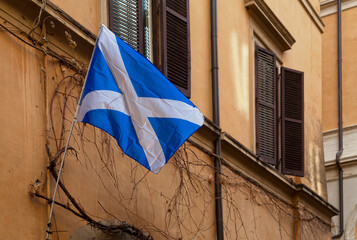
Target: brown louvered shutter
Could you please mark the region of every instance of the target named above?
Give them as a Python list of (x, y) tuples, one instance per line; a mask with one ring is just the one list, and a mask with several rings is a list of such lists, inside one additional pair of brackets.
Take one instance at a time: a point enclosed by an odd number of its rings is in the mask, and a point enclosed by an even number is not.
[(189, 0), (162, 0), (162, 5), (163, 9), (162, 13), (163, 39), (163, 71), (169, 80), (188, 97), (190, 97), (190, 67), (191, 69), (190, 56), (189, 13)]
[(144, 54), (144, 42), (143, 19), (142, 4), (142, 0), (109, 0), (109, 27), (114, 33), (140, 53)]
[(276, 58), (275, 54), (260, 47), (256, 46), (255, 57), (256, 62), (255, 65), (256, 87), (256, 120), (257, 152), (263, 161), (272, 164), (276, 164), (277, 154), (277, 92), (276, 69)]
[(304, 177), (304, 73), (302, 72), (282, 67), (281, 69), (282, 81), (282, 154), (282, 173)]

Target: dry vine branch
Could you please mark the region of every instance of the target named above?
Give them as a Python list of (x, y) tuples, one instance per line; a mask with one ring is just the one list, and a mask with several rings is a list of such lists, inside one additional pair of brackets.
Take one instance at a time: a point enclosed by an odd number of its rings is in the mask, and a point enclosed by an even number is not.
[[(144, 235), (141, 230), (133, 226), (128, 224), (121, 220), (121, 224), (111, 225), (106, 225), (95, 220), (86, 213), (86, 212), (69, 192), (61, 180), (59, 180), (59, 185), (61, 189), (65, 194), (77, 211), (74, 210), (69, 206), (56, 202), (54, 203), (68, 210), (77, 216), (85, 220), (92, 226), (105, 232), (112, 233), (120, 232), (124, 232), (131, 235), (135, 237), (139, 240), (152, 240), (151, 235)], [(57, 161), (64, 151), (62, 147), (53, 159), (50, 153), (48, 146), (46, 147), (50, 161), (49, 169), (51, 173), (55, 180), (58, 178), (57, 172), (55, 166), (57, 165)], [(53, 201), (35, 192), (34, 195), (41, 198), (48, 200), (49, 205)], [(68, 147), (68, 150), (76, 151), (72, 147)]]
[[(91, 144), (98, 157), (96, 158), (103, 166), (100, 172), (93, 166), (89, 156), (83, 150), (85, 158), (90, 163), (103, 187), (117, 203), (121, 205), (128, 213), (128, 217), (133, 216), (144, 222), (144, 228), (151, 233), (157, 233), (167, 239), (187, 239), (206, 238), (204, 232), (214, 227), (214, 224), (206, 226), (208, 212), (214, 201), (213, 186), (209, 179), (204, 173), (203, 169), (208, 169), (213, 173), (214, 167), (204, 160), (200, 159), (194, 150), (185, 143), (169, 162), (176, 168), (174, 177), (177, 181), (173, 195), (159, 194), (167, 201), (165, 219), (165, 228), (161, 229), (137, 215), (136, 212), (126, 207), (122, 201), (132, 202), (137, 188), (145, 186), (151, 194), (157, 194), (156, 190), (152, 189), (147, 181), (148, 171), (137, 178), (137, 164), (131, 169), (132, 190), (128, 199), (124, 198), (125, 194), (119, 190), (117, 169), (114, 158), (114, 150), (111, 144), (111, 138), (92, 127), (88, 128), (84, 125), (77, 128), (80, 141), (74, 140), (80, 148), (84, 149), (84, 144)], [(230, 229), (225, 223), (225, 230), (227, 238), (237, 238), (241, 232), (246, 239), (250, 239), (245, 218), (241, 211), (238, 201), (234, 196), (236, 190), (241, 195), (249, 199), (251, 212), (253, 212), (255, 229), (257, 226), (255, 208), (260, 207), (265, 208), (271, 219), (277, 223), (281, 238), (292, 237), (282, 224), (283, 217), (293, 218), (292, 205), (285, 202), (272, 193), (268, 192), (255, 181), (247, 177), (242, 173), (235, 171), (235, 178), (222, 174), (220, 180), (223, 186), (223, 198), (227, 206), (226, 212), (227, 222), (235, 222), (234, 229)], [(63, 119), (60, 125), (59, 138), (54, 136), (54, 140), (58, 149), (56, 155), (52, 158), (49, 152), (49, 158), (51, 159), (49, 168), (53, 177), (57, 178), (56, 161), (63, 151), (63, 138), (66, 131), (65, 119), (64, 115), (69, 112), (68, 99), (74, 97), (71, 93), (80, 86), (80, 80), (73, 75), (65, 77), (59, 81), (51, 101), (51, 116), (55, 97), (63, 100), (58, 101)], [(73, 208), (62, 203), (62, 207), (85, 220), (91, 225), (101, 230), (111, 232), (124, 231), (134, 236), (139, 234), (136, 230), (142, 234), (141, 230), (125, 223), (105, 208), (102, 203), (97, 202), (105, 213), (124, 224), (108, 226), (93, 219), (74, 198), (61, 180), (60, 187), (70, 201)], [(117, 191), (117, 197), (111, 191), (101, 174), (106, 176)], [(314, 222), (315, 218), (300, 217), (302, 221)], [(84, 130), (93, 132), (92, 137), (85, 136)], [(171, 233), (172, 227), (176, 227), (176, 234)], [(224, 166), (232, 170), (228, 163), (224, 162)], [(152, 235), (139, 235), (150, 239)], [(254, 239), (259, 238), (255, 232)], [(56, 134), (53, 126), (52, 133)], [(122, 230), (129, 225), (129, 229)], [(241, 182), (236, 184), (237, 179)], [(75, 151), (72, 146), (71, 151)]]
[[(82, 151), (84, 156), (80, 160), (80, 155), (74, 147), (69, 148), (80, 164), (86, 165), (88, 162), (94, 170), (105, 191), (109, 193), (110, 198), (114, 199), (119, 206), (125, 209), (128, 219), (134, 218), (142, 222), (141, 227), (150, 233), (145, 235), (141, 229), (126, 223), (114, 214), (107, 210), (103, 204), (97, 201), (99, 205), (107, 215), (119, 220), (120, 224), (114, 225), (106, 225), (94, 219), (72, 195), (61, 179), (59, 185), (71, 203), (65, 204), (56, 201), (55, 204), (59, 206), (84, 220), (89, 224), (104, 231), (113, 233), (117, 231), (125, 232), (139, 239), (152, 239), (152, 234), (156, 233), (163, 238), (170, 239), (189, 239), (206, 238), (205, 232), (215, 227), (214, 224), (205, 224), (210, 220), (208, 216), (214, 203), (214, 194), (212, 182), (204, 171), (206, 170), (213, 174), (216, 170), (210, 163), (200, 158), (193, 149), (195, 148), (213, 158), (217, 156), (191, 141), (190, 147), (185, 143), (169, 162), (175, 169), (175, 176), (176, 182), (171, 184), (175, 188), (172, 195), (163, 193), (151, 187), (148, 178), (148, 171), (140, 175), (138, 165), (133, 164), (130, 175), (133, 186), (130, 193), (123, 193), (119, 187), (118, 175), (114, 157), (114, 153), (118, 148), (106, 134), (97, 137), (99, 131), (92, 127), (81, 126), (75, 127), (79, 137), (72, 137), (78, 149)], [(281, 239), (285, 236), (291, 237), (282, 224), (282, 218), (294, 219), (293, 206), (274, 194), (266, 190), (256, 181), (246, 176), (232, 167), (221, 158), (224, 165), (235, 174), (234, 178), (221, 174), (220, 180), (223, 186), (223, 200), (227, 204), (226, 215), (225, 232), (227, 239), (238, 238), (238, 233), (242, 233), (246, 239), (250, 238), (248, 231), (248, 224), (237, 199), (234, 194), (239, 193), (240, 198), (247, 198), (250, 204), (249, 208), (253, 212), (255, 228), (257, 227), (255, 208), (263, 208), (278, 225)], [(1, 27), (26, 44), (59, 60), (63, 64), (75, 71), (72, 75), (63, 76), (58, 82), (50, 102), (50, 127), (52, 141), (57, 151), (52, 154), (48, 146), (47, 151), (50, 162), (49, 169), (55, 180), (57, 176), (57, 160), (63, 153), (63, 139), (66, 132), (66, 115), (73, 115), (74, 111), (70, 101), (77, 101), (76, 91), (81, 87), (85, 69), (83, 65), (79, 67), (72, 60), (59, 55), (50, 49), (42, 49), (41, 41), (37, 41), (33, 44), (26, 41), (0, 23)], [(159, 227), (138, 215), (135, 209), (131, 209), (124, 204), (126, 200), (130, 205), (135, 198), (135, 194), (139, 188), (148, 190), (150, 197), (157, 195), (167, 203), (165, 207), (165, 228)], [(316, 228), (329, 227), (306, 209), (300, 209), (303, 233), (305, 237), (317, 236)], [(101, 172), (94, 167), (90, 157), (84, 149), (88, 144), (92, 144), (97, 155), (96, 160), (102, 164)], [(63, 118), (56, 133), (54, 119), (59, 116)], [(51, 203), (51, 200), (34, 190), (33, 195)], [(85, 136), (84, 131), (90, 131), (93, 136)], [(112, 192), (108, 184), (112, 184), (116, 192)], [(56, 113), (52, 112), (56, 103), (58, 108)], [(234, 223), (234, 229), (229, 228), (228, 223)], [(108, 177), (110, 181), (105, 181), (104, 177)], [(253, 238), (258, 238), (256, 232)], [(175, 233), (171, 230), (175, 227)]]

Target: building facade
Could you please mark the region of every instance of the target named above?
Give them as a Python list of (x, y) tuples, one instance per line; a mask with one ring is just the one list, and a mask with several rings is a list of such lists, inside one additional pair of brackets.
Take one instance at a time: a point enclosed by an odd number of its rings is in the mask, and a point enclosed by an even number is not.
[[(325, 32), (323, 36), (323, 103), (323, 123), (324, 139), (325, 161), (328, 191), (328, 200), (341, 211), (340, 215), (333, 218), (334, 226), (332, 233), (341, 235), (340, 239), (357, 239), (357, 216), (356, 212), (357, 196), (354, 190), (357, 182), (356, 174), (357, 170), (356, 131), (357, 116), (354, 110), (356, 105), (356, 86), (354, 61), (356, 53), (355, 41), (357, 34), (353, 27), (353, 23), (357, 14), (357, 1), (341, 1), (341, 26), (339, 31), (338, 24), (337, 1), (321, 1), (321, 17), (326, 25)], [(341, 60), (340, 85), (341, 92), (338, 91), (338, 46), (341, 46), (340, 58)], [(338, 32), (340, 32), (341, 39), (340, 44), (338, 44)], [(341, 154), (337, 154), (342, 147)]]
[(157, 0), (94, 0), (71, 1), (47, 0), (12, 0), (0, 2), (1, 92), (2, 126), (1, 143), (0, 206), (1, 216), (0, 235), (5, 239), (45, 239), (50, 210), (49, 205), (53, 193), (59, 165), (95, 42), (100, 23), (107, 25), (126, 42), (153, 62), (205, 115), (205, 124), (179, 150), (159, 174), (153, 174), (122, 153), (113, 137), (91, 126), (76, 122), (70, 143), (70, 150), (65, 162), (54, 210), (50, 239), (289, 239), (331, 239), (331, 217), (337, 214), (337, 209), (327, 202), (326, 180), (324, 162), (322, 116), (322, 36), (324, 25), (320, 17), (320, 0), (227, 0), (223, 1), (193, 0)]

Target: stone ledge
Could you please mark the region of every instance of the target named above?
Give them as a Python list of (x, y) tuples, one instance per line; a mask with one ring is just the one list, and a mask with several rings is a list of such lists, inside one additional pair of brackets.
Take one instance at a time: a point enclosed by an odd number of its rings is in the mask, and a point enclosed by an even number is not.
[(300, 2), (303, 6), (313, 21), (316, 26), (320, 31), (322, 33), (324, 32), (324, 28), (325, 26), (322, 20), (319, 15), (316, 11), (311, 4), (309, 0), (300, 0)]
[[(311, 208), (311, 211), (327, 224), (330, 224), (331, 217), (337, 215), (338, 210), (307, 186), (303, 184), (295, 184), (292, 179), (282, 174), (272, 166), (261, 161), (259, 157), (239, 142), (226, 132), (222, 132), (221, 136), (222, 142), (222, 157), (225, 163), (230, 165), (230, 167), (259, 183), (264, 189), (272, 193), (290, 204), (294, 204), (294, 200), (298, 199), (298, 203)], [(203, 148), (206, 152), (210, 152), (213, 157), (214, 142), (217, 138), (218, 131), (214, 131), (209, 127), (206, 126), (211, 124), (206, 119), (204, 126), (189, 139), (191, 141)], [(206, 138), (204, 142), (199, 140), (211, 135), (209, 139)]]
[(267, 190), (282, 198), (287, 202), (293, 204), (295, 199), (298, 198), (300, 203), (307, 206), (310, 206), (312, 211), (318, 216), (327, 224), (329, 224), (330, 218), (338, 213), (338, 210), (307, 186), (303, 184), (297, 184), (293, 182), (293, 180), (282, 174), (272, 166), (261, 161), (258, 156), (253, 153), (248, 149), (227, 133), (223, 132), (222, 135), (222, 154), (223, 158), (228, 160), (237, 170), (243, 172), (249, 177), (257, 181)]
[[(46, 39), (38, 39), (42, 36), (39, 28), (34, 31), (30, 34), (41, 41), (39, 42), (45, 42), (48, 48), (58, 54), (69, 58), (78, 60), (83, 65), (87, 65), (89, 62), (95, 42), (96, 35), (87, 29), (55, 5), (47, 0), (47, 4), (43, 12), (42, 17), (45, 21), (47, 32)], [(35, 0), (13, 0), (0, 3), (0, 17), (18, 29), (26, 34), (29, 34), (33, 26), (34, 21), (38, 15), (42, 6), (41, 1)], [(75, 48), (71, 47), (66, 36), (67, 31), (70, 35), (72, 40), (76, 43)], [(19, 11), (22, 9), (26, 9), (26, 11)]]
[[(329, 15), (337, 13), (337, 1), (335, 0), (323, 0), (325, 1), (321, 1), (320, 6), (321, 7), (320, 16), (321, 17), (329, 16)], [(357, 0), (342, 0), (342, 4), (341, 9), (343, 11), (352, 8), (357, 7)]]
[(285, 51), (291, 49), (293, 45), (296, 41), (292, 35), (273, 12), (265, 2), (264, 0), (245, 0), (245, 6), (248, 10), (251, 16), (268, 31), (270, 32), (272, 37), (275, 38), (277, 44), (282, 51)]

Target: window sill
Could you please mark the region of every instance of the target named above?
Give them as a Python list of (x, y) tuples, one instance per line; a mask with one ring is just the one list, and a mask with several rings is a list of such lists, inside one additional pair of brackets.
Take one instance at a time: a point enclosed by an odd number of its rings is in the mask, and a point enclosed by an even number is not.
[[(282, 174), (272, 166), (261, 161), (258, 156), (244, 146), (226, 132), (222, 132), (221, 136), (222, 144), (222, 164), (235, 172), (239, 172), (240, 175), (243, 175), (261, 188), (271, 193), (289, 204), (299, 206), (308, 206), (314, 213), (317, 216), (327, 224), (330, 224), (331, 217), (337, 215), (338, 210), (306, 185), (296, 183), (290, 178)], [(194, 145), (199, 145), (200, 149), (203, 148), (205, 153), (212, 153), (214, 149), (214, 144), (219, 134), (219, 129), (217, 129), (206, 119), (203, 127), (198, 130), (194, 135), (190, 137), (189, 142), (193, 142)]]

